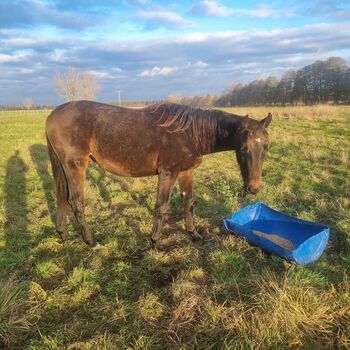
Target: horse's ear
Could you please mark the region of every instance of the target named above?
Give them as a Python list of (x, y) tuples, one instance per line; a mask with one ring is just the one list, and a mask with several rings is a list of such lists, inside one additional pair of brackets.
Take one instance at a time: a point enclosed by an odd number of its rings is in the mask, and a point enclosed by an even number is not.
[(269, 126), (272, 120), (272, 115), (270, 112), (267, 117), (260, 121), (261, 125), (266, 128)]
[(244, 129), (248, 128), (249, 123), (249, 119), (248, 115), (247, 115), (243, 117), (241, 122), (241, 126), (243, 130)]

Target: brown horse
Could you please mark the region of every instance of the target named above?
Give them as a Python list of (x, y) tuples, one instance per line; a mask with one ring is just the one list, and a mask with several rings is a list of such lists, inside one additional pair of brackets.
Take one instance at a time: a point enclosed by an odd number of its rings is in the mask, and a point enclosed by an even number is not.
[(157, 198), (151, 240), (157, 246), (173, 188), (177, 179), (184, 199), (186, 229), (194, 239), (202, 238), (195, 230), (193, 219), (193, 210), (192, 187), (194, 170), (199, 166), (203, 155), (222, 151), (235, 150), (246, 190), (254, 195), (262, 188), (261, 172), (264, 156), (269, 143), (266, 129), (272, 118), (271, 114), (261, 121), (227, 113), (219, 110), (206, 110), (175, 104), (159, 104), (140, 109), (123, 108), (89, 101), (79, 101), (64, 104), (56, 108), (46, 120), (46, 133), (50, 158), (53, 172), (57, 201), (56, 230), (62, 237), (66, 231), (68, 211), (72, 210), (81, 229), (83, 240), (93, 248), (98, 247), (86, 223), (84, 216), (84, 182), (89, 159), (93, 160), (110, 172), (117, 175), (134, 177), (158, 175)]

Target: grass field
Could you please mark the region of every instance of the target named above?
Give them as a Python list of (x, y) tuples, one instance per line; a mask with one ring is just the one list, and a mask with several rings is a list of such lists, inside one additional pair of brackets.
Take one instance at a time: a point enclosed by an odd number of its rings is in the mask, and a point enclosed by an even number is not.
[[(208, 156), (198, 170), (195, 179), (195, 203), (196, 225), (206, 238), (203, 242), (194, 243), (185, 235), (180, 194), (175, 190), (171, 205), (172, 221), (163, 232), (162, 251), (150, 250), (149, 239), (155, 202), (156, 178), (121, 178), (111, 175), (94, 165), (90, 166), (86, 187), (87, 219), (97, 238), (105, 246), (100, 252), (92, 252), (75, 233), (74, 224), (70, 226), (71, 239), (63, 244), (58, 241), (52, 220), (55, 210), (51, 171), (46, 150), (44, 131), (45, 112), (22, 114), (11, 112), (0, 114), (0, 348), (41, 350), (46, 349), (243, 349), (350, 349), (350, 190), (349, 185), (350, 107), (317, 106), (286, 108), (248, 108), (230, 109), (238, 113), (261, 117), (271, 110), (275, 118), (270, 127), (271, 146), (264, 167), (265, 189), (256, 197), (241, 195), (242, 183), (233, 152), (229, 152)], [(331, 243), (319, 261), (305, 267), (285, 263), (282, 259), (265, 255), (258, 249), (235, 237), (221, 238), (222, 220), (234, 211), (253, 201), (262, 201), (282, 212), (329, 225), (331, 229)]]

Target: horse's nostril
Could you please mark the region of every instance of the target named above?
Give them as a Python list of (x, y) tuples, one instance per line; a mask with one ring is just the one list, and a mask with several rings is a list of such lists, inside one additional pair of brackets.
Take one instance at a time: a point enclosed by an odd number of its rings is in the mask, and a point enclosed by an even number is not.
[(260, 188), (256, 188), (249, 186), (248, 188), (248, 192), (250, 192), (252, 194), (257, 194), (260, 190)]

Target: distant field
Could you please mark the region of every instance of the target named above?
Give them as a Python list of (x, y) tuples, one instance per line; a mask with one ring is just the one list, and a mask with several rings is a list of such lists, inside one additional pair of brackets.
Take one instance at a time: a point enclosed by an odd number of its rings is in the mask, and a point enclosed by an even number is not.
[[(261, 118), (271, 111), (275, 117), (270, 127), (271, 146), (264, 167), (265, 189), (255, 197), (241, 197), (242, 183), (233, 151), (206, 157), (195, 176), (195, 210), (197, 227), (205, 236), (204, 242), (192, 243), (184, 233), (184, 223), (180, 218), (182, 208), (179, 190), (174, 191), (171, 208), (174, 219), (163, 233), (163, 251), (150, 250), (149, 239), (155, 202), (156, 178), (122, 178), (110, 175), (93, 164), (88, 171), (86, 216), (90, 226), (105, 248), (94, 254), (79, 238), (71, 224), (70, 228), (71, 240), (62, 244), (58, 242), (52, 220), (55, 210), (51, 171), (46, 150), (44, 127), (47, 112), (40, 111), (36, 113), (0, 112), (0, 348), (41, 350), (46, 349), (265, 349), (350, 349), (350, 174), (349, 165), (350, 133), (350, 107), (316, 106), (315, 107), (257, 108), (225, 109), (234, 113), (247, 114)], [(285, 213), (330, 225), (331, 241), (327, 250), (318, 262), (305, 267), (291, 265), (276, 257), (268, 257), (259, 250), (236, 238), (221, 239), (222, 220), (234, 211), (253, 201), (261, 201)]]

